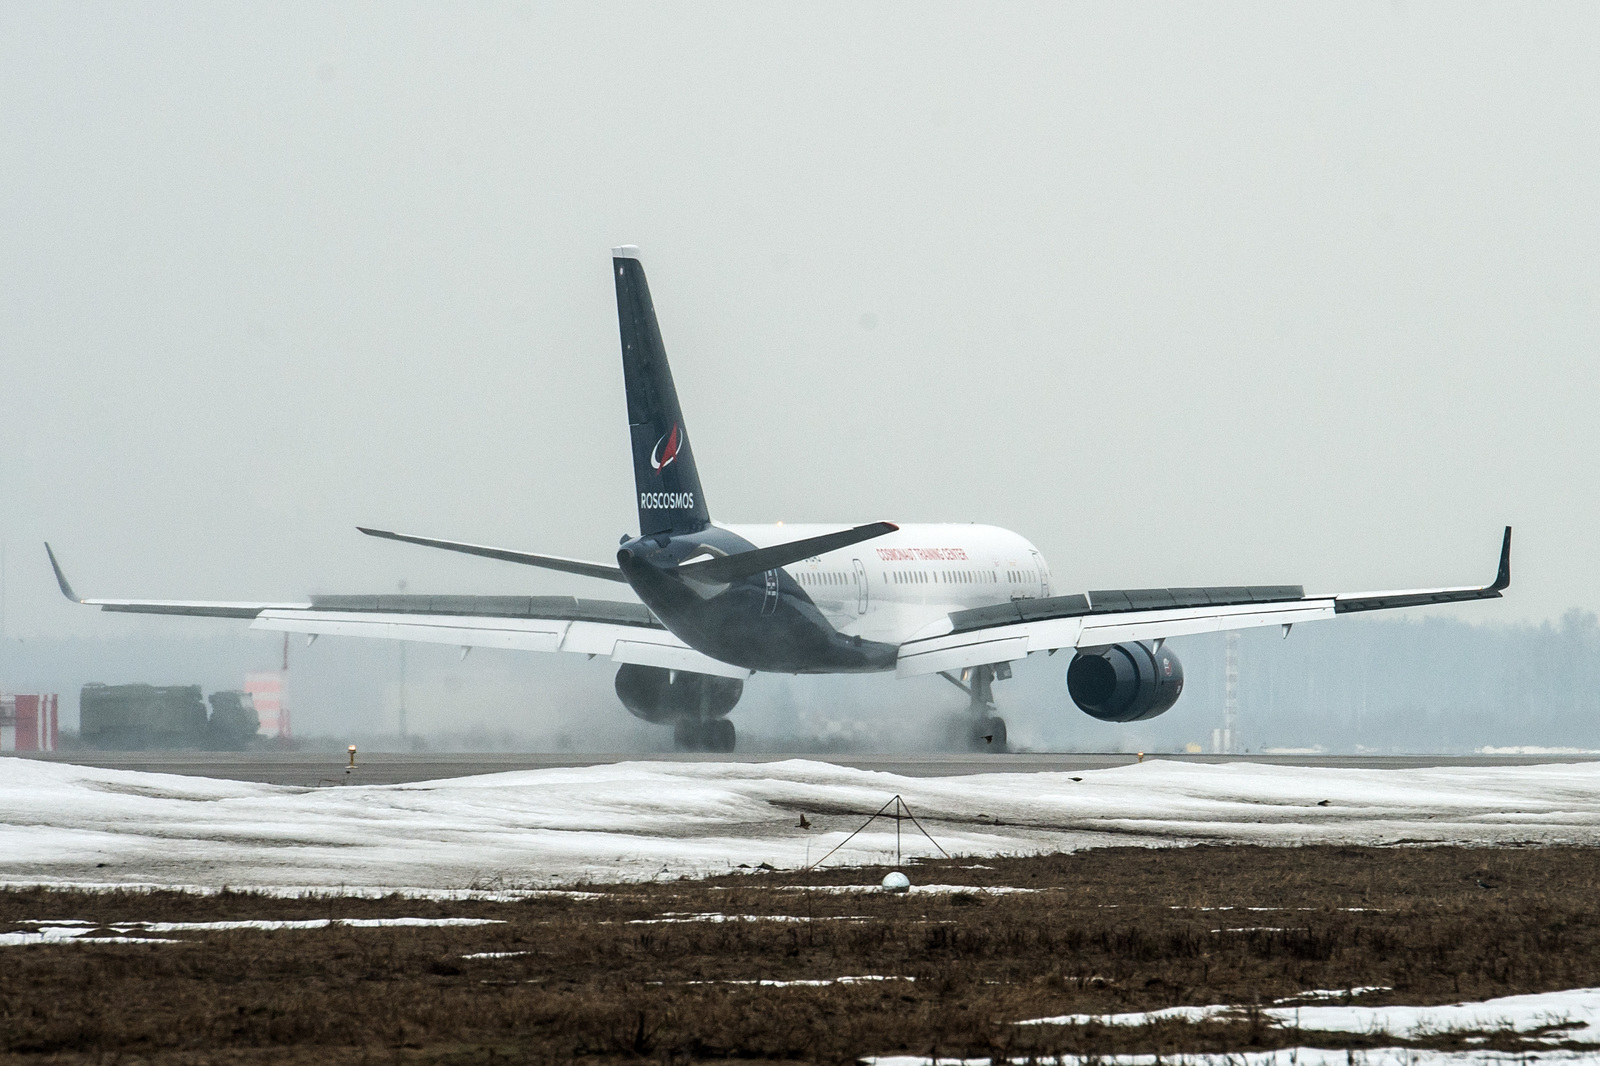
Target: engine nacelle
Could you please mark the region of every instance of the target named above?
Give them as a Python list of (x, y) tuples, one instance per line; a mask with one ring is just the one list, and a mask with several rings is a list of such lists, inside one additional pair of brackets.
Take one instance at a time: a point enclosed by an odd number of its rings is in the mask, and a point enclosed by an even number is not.
[(1183, 671), (1178, 658), (1164, 645), (1156, 648), (1141, 642), (1080, 650), (1069, 665), (1066, 677), (1069, 694), (1077, 706), (1086, 713), (1103, 721), (1127, 723), (1156, 717), (1171, 708), (1180, 696), (1183, 685)]
[(618, 697), (631, 714), (648, 722), (660, 724), (686, 718), (707, 720), (722, 717), (729, 713), (741, 698), (744, 682), (740, 679), (634, 664), (624, 664), (619, 668), (614, 685)]

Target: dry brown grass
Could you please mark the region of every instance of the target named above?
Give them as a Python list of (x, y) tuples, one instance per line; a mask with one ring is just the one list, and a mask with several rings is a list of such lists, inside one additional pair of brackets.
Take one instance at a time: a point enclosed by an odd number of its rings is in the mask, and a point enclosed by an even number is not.
[[(29, 919), (127, 921), (416, 916), (492, 917), (504, 924), (470, 927), (175, 933), (185, 944), (0, 947), (0, 1062), (409, 1062), (452, 1063), (739, 1059), (845, 1062), (876, 1053), (983, 1055), (1225, 1050), (1281, 1046), (1300, 1037), (1258, 1022), (1136, 1029), (1017, 1027), (1020, 1018), (1230, 1002), (1263, 1004), (1307, 989), (1394, 986), (1361, 1002), (1426, 1003), (1600, 985), (1599, 851), (1581, 848), (1200, 848), (1114, 849), (1023, 859), (926, 863), (910, 871), (915, 882), (1032, 888), (1028, 893), (895, 896), (809, 892), (792, 887), (876, 883), (883, 869), (740, 875), (700, 881), (609, 887), (601, 900), (542, 897), (509, 903), (151, 893), (0, 892), (0, 932)], [(690, 982), (819, 979), (871, 973), (916, 979), (815, 987)], [(633, 923), (683, 913), (785, 916), (801, 921)], [(1357, 1048), (1372, 1041), (1347, 1035), (1318, 1041)], [(527, 953), (502, 959), (462, 959), (484, 951)]]

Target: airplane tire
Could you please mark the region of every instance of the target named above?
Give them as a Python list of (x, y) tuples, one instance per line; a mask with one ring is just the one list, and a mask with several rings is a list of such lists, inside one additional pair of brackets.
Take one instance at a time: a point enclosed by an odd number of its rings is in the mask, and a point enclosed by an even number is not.
[(1004, 719), (996, 716), (988, 716), (974, 721), (970, 737), (970, 747), (974, 752), (985, 753), (1004, 753), (1008, 751), (1007, 740), (1007, 728)]
[(717, 719), (703, 724), (706, 750), (719, 753), (732, 753), (736, 748), (736, 732), (734, 724), (726, 719)]
[(677, 719), (674, 723), (673, 737), (675, 750), (685, 752), (705, 751), (705, 730), (698, 719), (684, 717)]

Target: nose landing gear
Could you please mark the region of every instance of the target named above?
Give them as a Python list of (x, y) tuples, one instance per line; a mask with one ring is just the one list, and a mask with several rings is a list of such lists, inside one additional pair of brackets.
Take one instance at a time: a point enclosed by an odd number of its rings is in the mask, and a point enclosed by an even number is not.
[(1009, 751), (1006, 722), (996, 715), (992, 687), (993, 681), (1009, 679), (1012, 675), (1009, 662), (989, 665), (981, 665), (964, 670), (959, 677), (949, 672), (941, 672), (941, 676), (969, 695), (969, 720), (966, 732), (967, 747), (974, 752), (1003, 753)]

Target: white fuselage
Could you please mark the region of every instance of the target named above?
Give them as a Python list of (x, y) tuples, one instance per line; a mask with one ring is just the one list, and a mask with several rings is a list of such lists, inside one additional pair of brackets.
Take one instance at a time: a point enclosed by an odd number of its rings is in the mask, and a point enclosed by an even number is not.
[[(972, 524), (905, 524), (892, 533), (782, 568), (799, 583), (831, 625), (843, 634), (899, 645), (957, 611), (1050, 595), (1050, 569), (1033, 544), (1015, 532), (992, 526)], [(722, 526), (759, 548), (833, 532), (845, 527), (830, 525), (731, 525)]]

